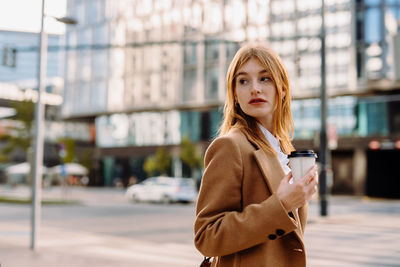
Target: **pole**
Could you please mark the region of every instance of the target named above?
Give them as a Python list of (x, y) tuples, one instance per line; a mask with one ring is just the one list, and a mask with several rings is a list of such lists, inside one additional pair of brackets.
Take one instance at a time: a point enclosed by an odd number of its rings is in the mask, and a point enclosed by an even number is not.
[(327, 216), (328, 214), (327, 205), (328, 207), (327, 181), (328, 152), (327, 149), (327, 101), (328, 103), (326, 88), (326, 69), (325, 46), (325, 35), (326, 37), (325, 28), (325, 7), (324, 0), (322, 0), (321, 9), (321, 31), (320, 35), (321, 43), (321, 92), (320, 96), (321, 106), (321, 119), (320, 142), (320, 148), (319, 155), (321, 167), (320, 177), (319, 184), (320, 206), (320, 216)]
[(39, 56), (38, 90), (35, 110), (35, 114), (34, 157), (34, 163), (33, 168), (32, 199), (31, 235), (31, 248), (33, 251), (37, 250), (37, 239), (40, 227), (41, 207), (41, 194), (42, 178), (43, 156), (43, 127), (44, 107), (41, 100), (42, 93), (45, 85), (47, 56), (47, 37), (44, 31), (44, 12), (45, 0), (42, 0), (42, 4), (41, 25), (39, 47), (40, 47)]

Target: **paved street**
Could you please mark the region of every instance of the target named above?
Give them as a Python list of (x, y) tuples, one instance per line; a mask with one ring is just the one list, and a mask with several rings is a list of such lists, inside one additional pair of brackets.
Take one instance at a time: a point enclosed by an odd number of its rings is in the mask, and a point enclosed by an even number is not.
[[(43, 191), (43, 199), (76, 199), (82, 202), (78, 205), (44, 205), (42, 209), (42, 226), (38, 253), (33, 253), (29, 250), (30, 234), (30, 205), (0, 204), (0, 259), (1, 267), (39, 266), (43, 267), (58, 266), (62, 267), (71, 266), (77, 267), (90, 266), (136, 266), (140, 267), (173, 266), (198, 266), (202, 256), (194, 248), (192, 241), (193, 237), (192, 228), (194, 217), (194, 205), (175, 204), (171, 205), (143, 204), (133, 204), (124, 199), (122, 190), (114, 189), (94, 189), (76, 188), (64, 193), (58, 189), (47, 189)], [(350, 197), (332, 197), (330, 203), (330, 217), (321, 219), (318, 215), (318, 202), (311, 202), (309, 221), (306, 232), (306, 242), (308, 250), (308, 266), (314, 267), (333, 266), (400, 266), (400, 200), (388, 200)], [(0, 195), (20, 197), (29, 193), (25, 187), (14, 190), (0, 187)]]
[(390, 200), (363, 198), (362, 199), (349, 197), (336, 197), (331, 199), (330, 215), (327, 219), (318, 217), (318, 207), (314, 202), (311, 206), (309, 223), (307, 227), (305, 241), (307, 245), (308, 253), (308, 266), (320, 267), (349, 266), (374, 266), (378, 267), (389, 266), (400, 266), (400, 200)]

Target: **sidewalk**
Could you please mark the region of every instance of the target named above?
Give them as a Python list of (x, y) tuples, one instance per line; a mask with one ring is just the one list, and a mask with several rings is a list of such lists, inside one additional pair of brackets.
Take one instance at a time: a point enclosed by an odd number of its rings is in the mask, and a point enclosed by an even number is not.
[[(58, 186), (54, 187), (42, 188), (41, 192), (42, 194), (42, 200), (46, 200), (51, 201), (55, 200), (60, 201), (77, 201), (88, 205), (101, 203), (104, 204), (110, 203), (117, 204), (128, 203), (124, 195), (126, 189), (120, 188), (96, 187), (81, 187), (73, 186), (64, 187)], [(30, 187), (22, 185), (16, 187), (12, 187), (7, 185), (0, 185), (0, 196), (5, 197), (20, 199), (27, 199), (31, 197), (32, 191)]]
[(308, 266), (317, 267), (353, 266), (360, 267), (367, 267), (400, 266), (400, 200), (377, 199), (364, 197), (363, 198), (351, 197), (330, 197), (329, 217), (320, 217), (318, 203), (314, 202), (310, 205), (308, 225), (306, 229), (305, 238), (308, 254)]
[[(101, 267), (116, 266), (120, 267), (131, 266), (143, 267), (174, 266), (198, 266), (201, 260), (201, 256), (191, 244), (159, 243), (128, 239), (85, 232), (47, 227), (41, 236), (41, 247), (38, 253), (31, 252), (28, 245), (30, 229), (29, 223), (13, 222), (12, 218), (8, 221), (0, 222), (0, 267), (20, 267), (24, 266), (37, 267), (65, 267), (69, 266), (80, 267), (92, 266)], [(329, 199), (329, 217), (319, 217), (319, 204), (315, 199), (310, 203), (309, 216), (305, 238), (307, 249), (308, 267), (331, 267), (400, 266), (400, 200), (377, 199), (354, 197), (335, 196)], [(69, 188), (66, 194), (59, 188), (43, 189), (43, 199), (60, 199), (79, 200), (85, 205), (131, 205), (124, 197), (124, 190), (112, 188)], [(0, 186), (0, 196), (28, 197), (30, 193), (29, 188), (23, 187), (14, 189)]]
[(10, 226), (0, 222), (0, 229), (7, 227), (10, 234), (9, 236), (0, 235), (0, 263), (1, 267), (21, 267), (25, 266), (34, 267), (89, 267), (93, 266), (100, 267), (107, 267), (111, 266), (120, 267), (141, 267), (178, 266), (182, 267), (197, 266), (202, 258), (192, 245), (181, 244), (160, 244), (138, 240), (128, 239), (77, 231), (46, 227), (40, 236), (40, 247), (38, 252), (33, 252), (29, 249), (28, 238), (26, 235), (22, 238), (16, 235), (30, 232), (29, 226), (14, 225)]
[[(0, 221), (0, 267), (20, 267), (24, 266), (35, 267), (88, 267), (92, 266), (101, 267), (115, 266), (120, 267), (136, 266), (140, 267), (179, 266), (183, 267), (196, 266), (201, 262), (202, 257), (192, 244), (166, 243), (158, 243), (112, 236), (104, 234), (98, 234), (70, 229), (51, 227), (41, 224), (40, 247), (38, 252), (31, 252), (29, 243), (31, 230), (29, 221), (23, 222), (19, 221), (11, 223)], [(66, 190), (60, 187), (42, 189), (42, 200), (68, 200), (79, 201), (82, 205), (89, 206), (95, 205), (100, 206), (120, 207), (122, 205), (133, 205), (124, 196), (125, 190), (117, 188), (71, 187)], [(28, 198), (31, 193), (30, 187), (22, 186), (16, 187), (0, 186), (0, 195), (12, 198)], [(25, 205), (21, 205), (24, 209), (30, 209)]]

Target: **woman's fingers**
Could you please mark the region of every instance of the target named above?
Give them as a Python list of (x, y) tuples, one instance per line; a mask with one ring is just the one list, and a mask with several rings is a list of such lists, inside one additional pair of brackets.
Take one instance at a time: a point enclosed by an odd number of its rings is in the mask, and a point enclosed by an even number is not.
[(308, 184), (312, 182), (314, 178), (317, 174), (317, 166), (315, 165), (312, 167), (311, 167), (303, 177), (301, 180), (302, 181), (307, 185)]
[(289, 211), (302, 206), (306, 203), (305, 202), (310, 200), (313, 194), (317, 191), (318, 177), (317, 168), (315, 164), (303, 177), (303, 178), (293, 184), (288, 183), (292, 177), (292, 173), (291, 172), (284, 176), (277, 190), (277, 194), (284, 207)]
[(289, 173), (285, 175), (284, 180), (286, 180), (288, 183), (292, 177), (292, 172), (289, 172)]
[(319, 175), (317, 171), (314, 177), (315, 182), (316, 180), (316, 184), (320, 183), (319, 182)]
[(317, 192), (318, 176), (317, 166), (315, 164), (304, 176), (302, 179), (302, 183), (304, 187), (306, 193), (306, 197), (307, 201), (311, 198), (311, 196), (315, 194)]

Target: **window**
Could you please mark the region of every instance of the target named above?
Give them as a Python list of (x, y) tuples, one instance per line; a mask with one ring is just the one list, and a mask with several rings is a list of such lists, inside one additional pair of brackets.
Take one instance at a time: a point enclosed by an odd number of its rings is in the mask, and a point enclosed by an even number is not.
[(365, 12), (365, 29), (364, 27), (365, 35), (365, 39), (366, 43), (370, 44), (376, 42), (380, 42), (382, 39), (382, 35), (383, 35), (381, 27), (382, 23), (382, 11), (378, 8), (368, 8)]
[(209, 100), (217, 100), (218, 98), (218, 74), (219, 70), (218, 66), (211, 66), (205, 68), (205, 98)]
[(112, 111), (119, 111), (123, 109), (123, 105), (121, 103), (121, 99), (125, 98), (124, 97), (124, 80), (116, 78), (114, 78), (109, 80), (108, 87), (107, 99), (108, 105), (108, 109)]
[(84, 81), (90, 81), (91, 77), (91, 55), (89, 50), (80, 50), (79, 52), (78, 50), (77, 67), (77, 75), (79, 80)]
[(75, 51), (67, 51), (67, 58), (68, 56), (67, 65), (66, 78), (68, 83), (72, 83), (76, 81), (77, 77), (77, 52)]
[(113, 77), (121, 77), (124, 75), (125, 67), (125, 56), (124, 49), (111, 49), (110, 51), (108, 68), (109, 66), (109, 75)]
[(226, 45), (226, 57), (228, 62), (230, 62), (233, 58), (236, 53), (239, 49), (240, 48), (240, 44), (236, 42), (227, 42)]
[(88, 28), (84, 29), (82, 29), (82, 30), (78, 32), (78, 45), (91, 45), (92, 41), (92, 33), (90, 29)]
[(213, 2), (208, 2), (210, 3), (205, 4), (204, 11), (204, 20), (203, 31), (207, 34), (217, 33), (221, 31), (223, 27), (222, 14), (221, 5), (222, 4)]
[(211, 130), (210, 125), (210, 112), (206, 111), (201, 113), (201, 140), (207, 141), (211, 138), (210, 131)]
[(107, 45), (109, 41), (108, 37), (108, 33), (107, 24), (105, 23), (101, 24), (94, 27), (93, 34), (93, 44), (96, 44)]
[(181, 136), (188, 136), (192, 142), (195, 142), (200, 141), (201, 134), (200, 129), (201, 117), (199, 112), (195, 111), (182, 111), (181, 113), (180, 111), (181, 123), (180, 127), (181, 129)]
[(197, 69), (185, 69), (183, 75), (183, 82), (182, 95), (182, 99), (185, 103), (187, 101), (192, 101), (196, 99), (195, 91), (197, 80)]
[(74, 94), (75, 101), (74, 112), (75, 114), (79, 114), (84, 113), (89, 111), (89, 107), (91, 107), (87, 104), (90, 103), (90, 84), (87, 82), (82, 82), (78, 84), (77, 83), (77, 87), (75, 87), (75, 96)]
[(217, 41), (206, 41), (205, 46), (205, 60), (208, 61), (218, 61), (219, 53), (219, 42)]
[(98, 82), (93, 82), (91, 85), (90, 92), (91, 90), (90, 95), (93, 97), (90, 97), (90, 104), (92, 111), (106, 111), (107, 109), (107, 85), (106, 81), (96, 81)]
[(267, 24), (267, 20), (268, 16), (267, 17), (268, 11), (268, 1), (262, 0), (249, 0), (248, 5), (248, 16), (249, 24), (258, 25), (263, 25)]
[(188, 43), (184, 45), (184, 64), (190, 65), (192, 64), (196, 64), (197, 62), (197, 44), (195, 43)]
[(246, 13), (242, 11), (246, 10), (246, 8), (243, 2), (238, 0), (229, 0), (225, 2), (229, 2), (225, 5), (225, 12), (224, 16), (225, 20), (225, 24), (228, 28), (232, 29), (236, 29), (241, 27), (245, 25), (246, 19)]
[(95, 79), (93, 80), (99, 79), (106, 78), (108, 74), (107, 72), (108, 60), (108, 56), (107, 58), (108, 51), (106, 50), (101, 49), (99, 50), (93, 50), (92, 63), (92, 74), (93, 72), (92, 79)]
[(86, 15), (88, 24), (92, 24), (91, 25), (97, 22), (98, 22), (99, 18), (100, 8), (100, 2), (97, 0), (86, 0)]

